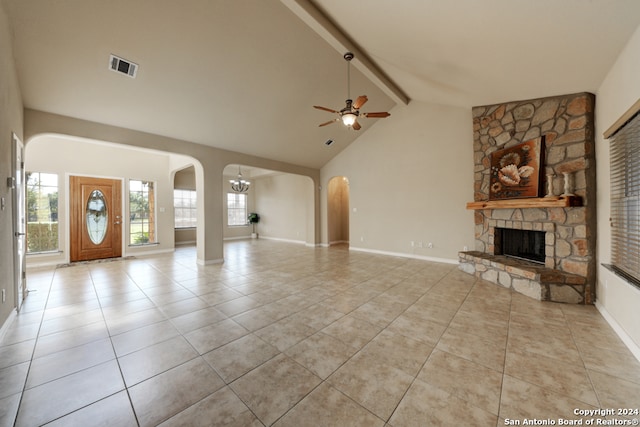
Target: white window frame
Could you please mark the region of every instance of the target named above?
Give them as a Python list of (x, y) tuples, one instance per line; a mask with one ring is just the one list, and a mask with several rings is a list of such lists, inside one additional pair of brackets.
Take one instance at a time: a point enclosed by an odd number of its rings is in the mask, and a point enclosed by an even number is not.
[[(157, 244), (157, 205), (156, 201), (157, 197), (157, 184), (153, 181), (141, 179), (129, 179), (127, 188), (128, 224), (127, 233), (129, 246), (133, 246), (152, 245)], [(146, 221), (143, 218), (142, 227), (142, 233), (146, 232), (145, 231), (144, 225), (147, 224), (147, 231), (149, 234), (148, 240), (133, 241), (133, 235), (138, 233), (132, 233), (131, 229), (135, 219), (132, 214), (138, 214), (138, 212), (132, 212), (131, 199), (132, 190), (131, 186), (133, 182), (140, 182), (143, 184), (150, 184), (151, 191), (147, 193), (153, 195), (152, 199), (149, 203), (151, 204), (148, 209), (147, 213), (148, 217)], [(137, 189), (135, 192), (139, 192)], [(144, 194), (144, 189), (142, 191)]]
[[(57, 205), (58, 218), (54, 221), (48, 222), (51, 224), (57, 224), (57, 236), (55, 244), (55, 248), (45, 249), (47, 250), (31, 251), (29, 249), (29, 219), (30, 213), (28, 203), (30, 202), (27, 200), (26, 214), (27, 216), (27, 254), (31, 255), (38, 254), (44, 254), (58, 252), (60, 251), (60, 220), (59, 216), (60, 208), (60, 179), (59, 174), (39, 171), (28, 171), (26, 174), (30, 180), (33, 175), (38, 175), (38, 182), (37, 186), (39, 189), (38, 193), (42, 199), (42, 191), (39, 190), (43, 187), (50, 188), (54, 188), (54, 185), (42, 185), (42, 175), (48, 175), (50, 178), (55, 177), (56, 182), (55, 189), (58, 196)], [(29, 191), (29, 184), (28, 180), (25, 180), (25, 188), (28, 196)], [(42, 201), (40, 200), (38, 204), (41, 205)]]
[[(182, 189), (176, 188), (174, 191), (174, 229), (182, 229), (197, 228), (197, 195), (196, 190), (188, 189)], [(178, 214), (179, 209), (190, 213), (188, 216)], [(188, 222), (188, 225), (179, 224), (179, 222)]]
[[(247, 218), (248, 214), (248, 199), (247, 194), (241, 193), (227, 192), (227, 227), (237, 227), (248, 226), (248, 222)], [(237, 197), (244, 200), (244, 207), (232, 207), (232, 203), (230, 203), (230, 198), (234, 198)], [(244, 211), (239, 217), (231, 214), (232, 210), (237, 211)], [(237, 222), (231, 223), (232, 216), (234, 218), (242, 218), (242, 220), (238, 219)]]

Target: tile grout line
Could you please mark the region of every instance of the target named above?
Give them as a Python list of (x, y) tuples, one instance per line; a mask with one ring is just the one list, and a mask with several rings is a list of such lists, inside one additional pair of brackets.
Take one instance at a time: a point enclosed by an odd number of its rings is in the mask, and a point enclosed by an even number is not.
[(511, 322), (513, 306), (513, 299), (512, 294), (510, 294), (509, 309), (509, 315), (507, 327), (507, 334), (505, 346), (505, 353), (504, 355), (500, 389), (498, 405), (497, 426), (499, 425), (500, 421), (500, 415), (502, 407), (503, 401), (504, 385), (505, 381), (508, 352), (508, 349), (511, 332)]
[[(116, 351), (111, 332), (109, 329), (109, 326), (104, 315), (104, 312), (101, 300), (96, 289), (95, 284), (91, 270), (89, 268), (89, 277), (91, 278), (92, 286), (96, 295), (101, 312), (104, 323), (109, 337), (109, 341), (116, 361), (124, 389), (127, 395), (128, 400), (135, 420), (138, 426), (140, 426), (140, 422), (129, 392), (129, 388), (127, 386), (122, 369), (119, 358)], [(86, 406), (90, 405), (96, 402), (94, 402)], [(128, 278), (130, 276), (127, 274)], [(115, 393), (114, 395), (120, 392)]]
[(22, 405), (23, 398), (26, 391), (26, 387), (34, 357), (43, 323), (46, 310), (51, 292), (51, 290), (56, 272), (58, 270), (54, 270), (54, 272), (51, 276), (48, 287), (46, 301), (42, 310), (42, 315), (41, 315), (37, 333), (31, 354), (31, 356), (28, 361), (29, 365), (22, 389), (20, 393), (20, 397), (14, 419), (13, 424), (14, 427), (17, 425), (18, 419)]

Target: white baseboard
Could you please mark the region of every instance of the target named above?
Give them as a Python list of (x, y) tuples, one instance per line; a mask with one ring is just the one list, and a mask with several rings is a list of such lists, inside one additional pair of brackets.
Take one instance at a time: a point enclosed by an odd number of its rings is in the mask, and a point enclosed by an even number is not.
[(598, 310), (606, 321), (610, 325), (636, 358), (640, 362), (640, 348), (631, 338), (626, 332), (609, 313), (603, 305), (596, 300), (595, 305)]
[(10, 327), (17, 316), (17, 312), (15, 308), (14, 308), (8, 317), (0, 328), (0, 345), (2, 345), (5, 336)]
[(385, 255), (392, 256), (407, 258), (424, 260), (427, 261), (442, 263), (453, 264), (457, 265), (460, 261), (457, 259), (453, 259), (433, 257), (412, 254), (393, 252), (362, 248), (354, 247), (349, 246), (349, 250)]
[(269, 240), (278, 241), (283, 242), (299, 244), (306, 244), (306, 242), (302, 240), (285, 239), (283, 238), (270, 237), (261, 235), (258, 239)]
[(131, 256), (139, 256), (156, 255), (166, 253), (173, 253), (175, 250), (175, 248), (171, 248), (167, 249), (149, 250), (131, 251), (127, 251), (127, 254), (122, 256), (125, 258)]

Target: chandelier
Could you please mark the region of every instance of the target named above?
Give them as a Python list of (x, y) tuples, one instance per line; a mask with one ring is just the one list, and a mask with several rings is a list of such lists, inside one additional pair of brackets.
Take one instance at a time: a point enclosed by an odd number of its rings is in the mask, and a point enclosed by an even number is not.
[(243, 179), (242, 176), (240, 169), (240, 165), (238, 168), (238, 175), (237, 179), (231, 180), (229, 180), (231, 187), (231, 188), (234, 192), (241, 193), (247, 192), (249, 188), (250, 184), (250, 182)]

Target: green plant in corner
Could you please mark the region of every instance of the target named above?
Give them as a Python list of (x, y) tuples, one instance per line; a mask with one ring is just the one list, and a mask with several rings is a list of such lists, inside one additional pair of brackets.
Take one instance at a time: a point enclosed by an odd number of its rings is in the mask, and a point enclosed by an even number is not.
[(252, 234), (256, 235), (256, 224), (259, 223), (260, 219), (260, 215), (254, 212), (255, 213), (250, 213), (247, 218), (249, 223), (252, 224)]

